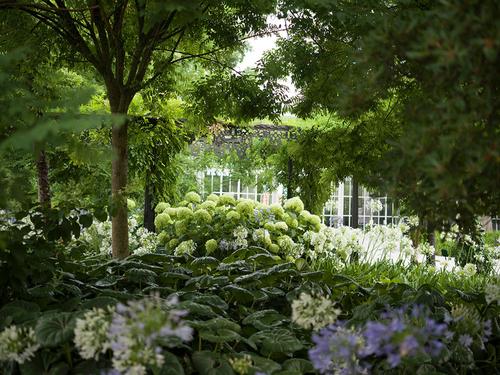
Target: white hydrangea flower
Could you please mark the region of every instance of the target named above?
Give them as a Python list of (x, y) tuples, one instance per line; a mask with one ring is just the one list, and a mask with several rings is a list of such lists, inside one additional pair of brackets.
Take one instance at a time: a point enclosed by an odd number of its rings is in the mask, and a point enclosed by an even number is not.
[(462, 274), (467, 277), (471, 277), (475, 275), (477, 273), (477, 269), (476, 265), (471, 263), (467, 263), (462, 269)]
[(500, 278), (496, 278), (496, 282), (492, 283), (486, 285), (485, 290), (485, 298), (488, 304), (495, 303), (496, 301), (497, 305), (500, 305)]
[(75, 346), (79, 352), (80, 356), (85, 359), (98, 359), (99, 355), (104, 353), (111, 347), (107, 337), (108, 331), (110, 325), (113, 309), (106, 310), (98, 308), (94, 308), (84, 314), (83, 318), (76, 320), (76, 324), (74, 332), (75, 336), (74, 338)]
[(369, 208), (372, 213), (377, 213), (383, 210), (383, 205), (381, 201), (377, 199), (370, 199), (369, 204)]
[(253, 241), (257, 243), (257, 244), (266, 245), (270, 245), (272, 243), (269, 231), (263, 228), (258, 228), (260, 229), (257, 229), (253, 232), (252, 237)]
[(308, 294), (304, 292), (300, 294), (299, 299), (292, 301), (292, 321), (303, 328), (308, 329), (318, 330), (326, 326), (335, 322), (341, 313), (341, 309), (335, 308), (334, 302), (329, 299), (319, 295), (317, 296)]
[(13, 361), (22, 364), (34, 357), (36, 351), (38, 350), (39, 346), (36, 342), (35, 333), (32, 327), (28, 328), (12, 325), (4, 329), (0, 334), (0, 361)]
[(233, 236), (237, 239), (246, 239), (248, 235), (248, 229), (243, 226), (237, 226), (233, 231)]

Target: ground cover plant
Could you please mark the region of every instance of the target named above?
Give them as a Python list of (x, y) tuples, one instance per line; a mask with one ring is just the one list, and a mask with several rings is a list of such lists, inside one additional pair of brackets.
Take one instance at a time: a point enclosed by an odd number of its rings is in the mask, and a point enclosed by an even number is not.
[[(306, 256), (308, 243), (303, 242), (304, 253), (291, 249), (307, 230), (320, 235), (322, 226), (302, 212), (301, 200), (293, 199), (272, 209), (296, 228), (291, 229), (268, 218), (259, 222), (260, 215), (272, 215), (271, 210), (255, 207), (255, 203), (222, 197), (201, 202), (197, 194), (189, 194), (183, 205), (174, 209), (163, 203), (157, 206), (157, 224), (161, 229), (158, 246), (153, 252), (140, 252), (123, 260), (111, 259), (107, 253), (90, 255), (85, 239), (74, 240), (80, 230), (85, 231), (93, 222), (89, 215), (74, 211), (68, 216), (54, 210), (51, 222), (43, 220), (38, 212), (32, 212), (29, 220), (2, 223), (2, 275), (8, 274), (2, 291), (0, 359), (5, 374), (88, 374), (101, 372), (135, 374), (227, 374), (388, 373), (474, 373), (498, 371), (499, 341), (499, 286), (495, 278), (484, 275), (462, 276), (422, 269), (423, 265), (411, 266), (387, 261), (331, 263), (329, 268)], [(246, 221), (248, 230), (243, 236), (241, 223)]]

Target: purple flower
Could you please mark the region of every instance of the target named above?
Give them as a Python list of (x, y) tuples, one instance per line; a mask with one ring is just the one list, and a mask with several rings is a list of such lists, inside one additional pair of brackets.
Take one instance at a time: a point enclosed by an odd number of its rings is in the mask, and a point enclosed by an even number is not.
[[(488, 320), (483, 323), (483, 334), (485, 339), (492, 335), (492, 325), (491, 320)], [(486, 339), (485, 341), (487, 341)]]
[(469, 348), (472, 344), (473, 340), (471, 336), (467, 334), (462, 334), (464, 335), (460, 335), (458, 340), (460, 344), (464, 346), (465, 347)]
[(403, 356), (409, 355), (413, 355), (417, 350), (419, 348), (419, 344), (417, 339), (412, 335), (408, 335), (410, 336), (406, 336), (402, 343), (401, 343), (399, 347), (400, 353)]
[(398, 366), (401, 362), (401, 357), (399, 354), (395, 353), (389, 353), (387, 357), (387, 361), (391, 368), (394, 368)]
[(316, 346), (309, 350), (309, 357), (315, 369), (322, 374), (338, 373), (347, 375), (364, 373), (366, 370), (359, 362), (359, 350), (361, 346), (361, 336), (355, 331), (345, 328), (345, 323), (339, 322), (322, 329), (318, 333), (313, 335), (312, 339)]

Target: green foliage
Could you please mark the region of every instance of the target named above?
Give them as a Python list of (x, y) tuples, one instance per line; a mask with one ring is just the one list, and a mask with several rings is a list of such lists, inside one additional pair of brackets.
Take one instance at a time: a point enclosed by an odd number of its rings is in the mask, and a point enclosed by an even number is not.
[[(370, 184), (399, 198), (422, 217), (426, 217), (431, 227), (436, 227), (460, 214), (460, 227), (472, 229), (474, 215), (500, 211), (497, 185), (499, 180), (498, 127), (498, 89), (498, 38), (498, 3), (494, 1), (474, 1), (466, 6), (460, 1), (415, 2), (403, 0), (390, 3), (365, 1), (343, 2), (290, 0), (280, 3), (281, 15), (287, 19), (287, 34), (278, 40), (278, 49), (266, 57), (266, 73), (270, 80), (290, 75), (300, 94), (295, 101), (294, 111), (302, 116), (325, 112), (337, 115), (352, 122), (353, 133), (337, 138), (331, 137), (331, 146), (327, 148), (335, 156), (324, 164), (326, 168), (332, 168), (334, 177), (345, 165), (353, 176), (366, 165), (360, 173)], [(323, 147), (313, 147), (311, 153), (325, 154)]]
[[(0, 313), (0, 330), (12, 324), (33, 326), (41, 347), (31, 361), (22, 365), (22, 370), (37, 373), (63, 371), (89, 373), (112, 366), (107, 354), (97, 360), (83, 360), (72, 345), (74, 320), (93, 307), (104, 307), (156, 292), (163, 298), (175, 295), (180, 299), (179, 308), (189, 311), (187, 323), (195, 329), (193, 342), (170, 351), (166, 358), (170, 367), (163, 370), (179, 373), (235, 374), (230, 361), (245, 354), (251, 357), (251, 374), (258, 371), (270, 374), (313, 372), (306, 351), (312, 346), (310, 333), (291, 322), (291, 303), (301, 292), (321, 292), (336, 302), (342, 311), (342, 318), (354, 323), (377, 318), (386, 307), (417, 303), (429, 307), (439, 319), (454, 305), (463, 305), (476, 310), (481, 319), (492, 319), (494, 328), (485, 352), (474, 348), (475, 367), (472, 371), (495, 372), (498, 336), (498, 305), (485, 303), (484, 288), (492, 279), (479, 275), (468, 279), (449, 273), (433, 273), (422, 267), (408, 268), (380, 263), (373, 265), (353, 264), (338, 270), (334, 265), (316, 263), (317, 273), (307, 265), (299, 269), (296, 265), (268, 255), (264, 249), (256, 247), (231, 251), (223, 257), (191, 256), (174, 256), (163, 253), (135, 255), (119, 261), (102, 256), (80, 258), (76, 249), (57, 247), (60, 241), (49, 243), (59, 253), (41, 260), (39, 250), (49, 232), (35, 233), (12, 249), (35, 274), (44, 274), (45, 278), (25, 278), (26, 288), (8, 286), (2, 281), (3, 298)], [(453, 357), (448, 359), (447, 365), (457, 369), (462, 365)], [(8, 229), (13, 234), (25, 226), (17, 224)], [(13, 373), (18, 370), (15, 364), (7, 373)], [(74, 220), (61, 215), (62, 222)], [(88, 225), (87, 218), (77, 221)], [(17, 264), (8, 259), (13, 268)], [(2, 275), (9, 270), (2, 268)]]

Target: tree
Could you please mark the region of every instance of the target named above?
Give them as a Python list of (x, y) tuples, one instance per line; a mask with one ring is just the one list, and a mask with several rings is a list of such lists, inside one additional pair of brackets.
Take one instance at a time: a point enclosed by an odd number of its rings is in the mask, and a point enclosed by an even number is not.
[[(351, 163), (354, 175), (364, 161), (368, 165), (363, 176), (368, 183), (390, 192), (427, 220), (431, 227), (457, 220), (463, 228), (473, 229), (474, 215), (500, 212), (500, 154), (498, 146), (499, 134), (499, 92), (500, 26), (498, 20), (500, 5), (497, 1), (442, 1), (400, 0), (392, 2), (283, 0), (280, 4), (281, 17), (286, 18), (288, 33), (278, 41), (278, 49), (267, 56), (265, 73), (272, 79), (289, 75), (299, 90), (293, 110), (301, 116), (309, 116), (319, 112), (334, 114), (349, 122), (355, 131), (350, 133), (350, 141), (341, 146), (331, 137), (334, 150), (342, 149), (337, 158), (322, 159), (332, 164), (322, 164), (336, 174)], [(374, 149), (365, 149), (370, 136), (377, 142)], [(362, 139), (361, 146), (356, 145), (356, 139)], [(325, 154), (318, 147), (315, 152)]]
[[(115, 1), (93, 0), (84, 2), (64, 0), (30, 1), (2, 0), (0, 4), (1, 9), (13, 9), (25, 12), (49, 27), (68, 43), (83, 59), (95, 69), (105, 86), (112, 114), (126, 115), (134, 95), (159, 78), (167, 76), (174, 64), (193, 58), (209, 58), (215, 62), (224, 60), (221, 52), (241, 45), (240, 40), (249, 34), (262, 31), (266, 26), (265, 15), (274, 9), (273, 2), (251, 1), (173, 1), (165, 2), (157, 0)], [(112, 132), (112, 145), (114, 156), (112, 167), (113, 227), (112, 231), (113, 255), (120, 258), (128, 256), (128, 233), (126, 195), (127, 175), (127, 122), (114, 121)]]

